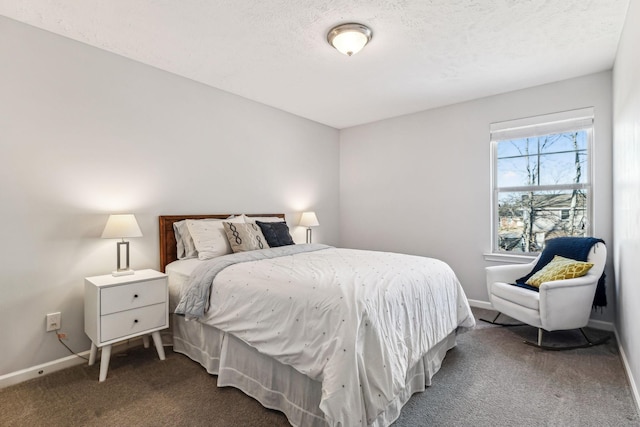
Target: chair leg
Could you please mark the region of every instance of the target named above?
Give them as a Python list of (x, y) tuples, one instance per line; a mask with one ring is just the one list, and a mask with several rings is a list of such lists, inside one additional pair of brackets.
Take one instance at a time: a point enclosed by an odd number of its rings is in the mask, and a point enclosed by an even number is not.
[(542, 328), (538, 328), (538, 341), (537, 345), (540, 347), (542, 347), (542, 342), (543, 330)]
[(542, 345), (542, 339), (543, 329), (539, 327), (538, 332), (538, 339), (537, 344), (529, 341), (524, 341), (524, 343), (545, 350), (556, 351), (560, 351), (576, 349), (585, 348), (596, 346), (606, 343), (612, 336), (608, 335), (601, 339), (596, 341), (592, 341), (586, 334), (583, 328), (578, 328), (586, 341), (586, 343), (578, 345), (568, 346), (546, 346)]
[(526, 325), (523, 323), (513, 324), (509, 324), (497, 322), (498, 317), (503, 313), (497, 311), (497, 315), (495, 317), (492, 321), (480, 318), (478, 319), (480, 320), (494, 325), (506, 327), (518, 326), (522, 326)]

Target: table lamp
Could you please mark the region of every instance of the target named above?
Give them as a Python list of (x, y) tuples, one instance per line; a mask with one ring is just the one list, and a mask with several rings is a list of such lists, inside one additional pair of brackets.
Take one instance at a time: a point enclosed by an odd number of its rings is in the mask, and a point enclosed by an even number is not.
[[(142, 233), (134, 215), (132, 214), (112, 214), (109, 217), (101, 237), (104, 238), (117, 238), (122, 240), (117, 243), (117, 270), (113, 271), (111, 275), (116, 276), (134, 274), (134, 270), (130, 269), (129, 242), (124, 240), (126, 238), (137, 237), (141, 237)], [(125, 266), (122, 265), (122, 253), (124, 250)]]
[(303, 212), (300, 220), (299, 225), (307, 227), (306, 234), (306, 243), (311, 243), (312, 239), (312, 232), (311, 227), (320, 226), (315, 212)]

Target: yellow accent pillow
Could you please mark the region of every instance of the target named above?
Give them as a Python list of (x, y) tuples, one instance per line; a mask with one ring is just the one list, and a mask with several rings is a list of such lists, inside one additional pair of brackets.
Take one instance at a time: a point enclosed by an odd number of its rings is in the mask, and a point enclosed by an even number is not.
[(542, 283), (552, 281), (575, 278), (584, 276), (594, 264), (592, 263), (578, 261), (556, 255), (549, 264), (545, 266), (528, 279), (525, 283), (530, 286), (539, 287)]

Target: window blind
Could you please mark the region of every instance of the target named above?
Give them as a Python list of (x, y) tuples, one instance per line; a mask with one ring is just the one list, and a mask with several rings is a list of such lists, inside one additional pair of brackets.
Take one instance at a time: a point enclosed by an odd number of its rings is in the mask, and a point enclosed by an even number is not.
[(588, 128), (592, 126), (594, 122), (594, 107), (578, 109), (539, 116), (494, 123), (490, 124), (491, 141), (495, 141), (533, 137), (563, 132)]

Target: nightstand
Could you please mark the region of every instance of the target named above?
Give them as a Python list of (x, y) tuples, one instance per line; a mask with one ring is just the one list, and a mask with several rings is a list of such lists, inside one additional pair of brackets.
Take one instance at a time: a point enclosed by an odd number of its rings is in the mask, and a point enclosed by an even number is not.
[(101, 348), (100, 383), (106, 379), (111, 353), (111, 348), (114, 343), (143, 335), (145, 346), (148, 347), (148, 338), (144, 335), (151, 334), (160, 360), (164, 360), (165, 356), (159, 331), (168, 328), (168, 290), (167, 275), (149, 269), (137, 271), (131, 275), (122, 276), (104, 275), (85, 278), (85, 332), (92, 341), (89, 361), (89, 365), (94, 365), (98, 348)]

